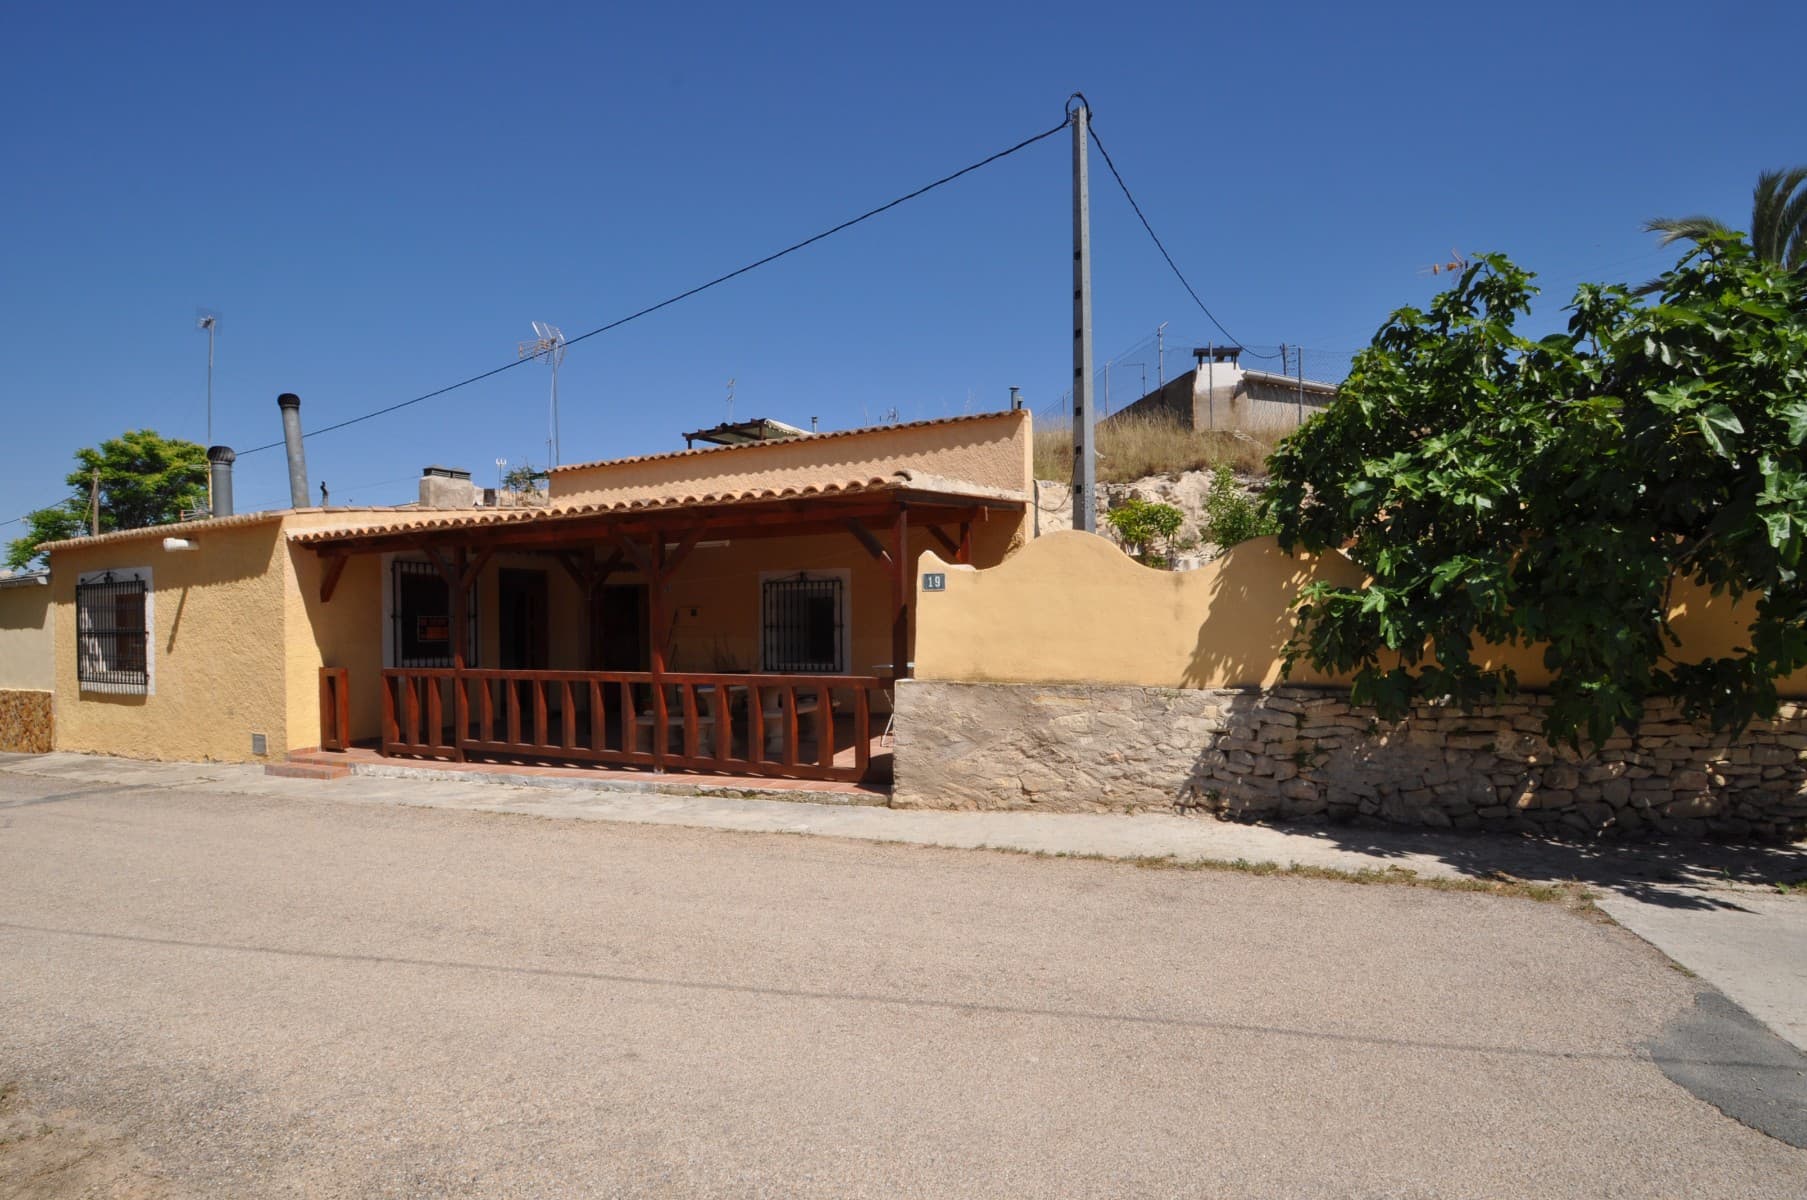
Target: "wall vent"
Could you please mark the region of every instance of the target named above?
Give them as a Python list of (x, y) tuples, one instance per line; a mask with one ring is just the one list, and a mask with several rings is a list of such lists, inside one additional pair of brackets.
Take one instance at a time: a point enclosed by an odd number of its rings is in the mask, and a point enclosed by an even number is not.
[(267, 754), (267, 738), (265, 733), (252, 733), (251, 738), (251, 750), (254, 755), (262, 756)]

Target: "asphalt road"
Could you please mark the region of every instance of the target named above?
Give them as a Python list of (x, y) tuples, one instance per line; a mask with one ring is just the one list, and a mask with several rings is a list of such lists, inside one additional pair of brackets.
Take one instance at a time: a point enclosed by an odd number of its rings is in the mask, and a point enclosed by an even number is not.
[(83, 784), (0, 774), (0, 1083), (16, 1082), (41, 1110), (117, 1132), (157, 1194), (208, 1196), (1700, 1196), (1807, 1196), (1807, 1154), (1737, 1123), (1667, 1078), (1647, 1047), (1696, 1007), (1700, 986), (1624, 931), (1533, 902), (1395, 888), (808, 839)]

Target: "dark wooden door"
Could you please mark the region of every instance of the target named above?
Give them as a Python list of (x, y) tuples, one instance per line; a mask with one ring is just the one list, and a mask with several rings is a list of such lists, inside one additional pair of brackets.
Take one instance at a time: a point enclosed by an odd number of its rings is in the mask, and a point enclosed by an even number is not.
[(649, 668), (649, 647), (647, 589), (644, 585), (607, 585), (594, 590), (592, 607), (591, 669), (610, 671), (643, 671)]
[(549, 665), (549, 606), (547, 573), (539, 570), (502, 569), (498, 572), (499, 664), (503, 669), (546, 669)]

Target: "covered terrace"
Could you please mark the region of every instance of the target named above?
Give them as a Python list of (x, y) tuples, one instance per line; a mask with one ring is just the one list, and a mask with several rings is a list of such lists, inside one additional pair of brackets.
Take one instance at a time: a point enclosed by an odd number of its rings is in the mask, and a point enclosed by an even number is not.
[[(834, 483), (517, 509), (398, 512), (374, 523), (291, 534), (296, 554), (315, 557), (317, 569), (298, 574), (319, 644), (367, 650), (323, 653), (320, 686), (322, 749), (343, 750), (362, 740), (382, 753), (459, 761), (533, 762), (868, 782), (889, 772), (880, 749), (895, 680), (910, 673), (915, 556), (929, 547), (956, 563), (995, 564), (1021, 536), (1026, 500), (1016, 493), (906, 469)], [(353, 709), (380, 714), (374, 739), (353, 723)]]

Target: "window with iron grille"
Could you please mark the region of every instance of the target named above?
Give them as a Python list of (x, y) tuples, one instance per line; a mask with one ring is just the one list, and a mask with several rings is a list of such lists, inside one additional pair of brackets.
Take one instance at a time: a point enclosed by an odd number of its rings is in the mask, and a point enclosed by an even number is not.
[(76, 618), (78, 683), (82, 690), (147, 695), (150, 689), (149, 582), (145, 572), (104, 572), (78, 579), (76, 594)]
[(792, 576), (764, 579), (762, 591), (762, 667), (770, 672), (839, 674), (846, 673), (844, 623), (845, 578), (802, 573)]
[[(391, 585), (392, 667), (449, 668), (453, 665), (449, 589), (434, 563), (396, 558), (392, 563)], [(478, 610), (475, 586), (469, 595), (465, 666), (478, 666)]]

